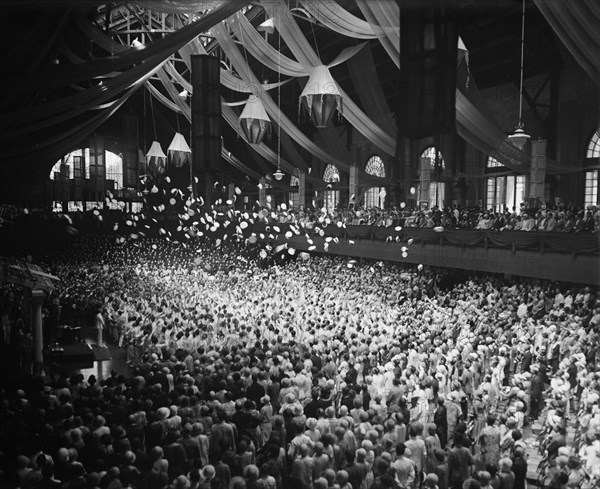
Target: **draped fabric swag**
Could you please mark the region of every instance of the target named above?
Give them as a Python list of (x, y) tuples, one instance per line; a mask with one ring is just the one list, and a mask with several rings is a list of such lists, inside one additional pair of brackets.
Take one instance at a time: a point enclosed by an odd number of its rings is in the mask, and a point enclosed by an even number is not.
[[(275, 25), (289, 48), (307, 71), (313, 67), (323, 64), (292, 17), (283, 1), (272, 3), (270, 1), (263, 4), (269, 15), (275, 19)], [(344, 108), (343, 116), (360, 132), (370, 141), (389, 155), (395, 157), (396, 138), (379, 127), (364, 113), (338, 85), (339, 90), (343, 100)]]
[[(459, 136), (483, 153), (492, 156), (504, 165), (517, 172), (528, 173), (530, 169), (531, 154), (520, 150), (507, 141), (506, 134), (492, 118), (473, 80), (471, 79), (468, 91), (460, 85), (456, 90), (456, 129)], [(399, 28), (400, 12), (396, 14), (397, 4), (383, 0), (356, 0), (362, 13), (369, 22), (375, 25), (391, 26), (391, 29), (381, 29), (386, 35), (378, 38), (380, 42), (394, 63), (399, 67), (400, 45), (389, 40), (395, 38), (395, 27)], [(573, 31), (573, 36), (580, 41), (585, 35), (594, 36), (589, 45), (584, 43), (586, 47), (579, 49), (587, 53), (586, 56), (595, 61), (597, 67), (600, 63), (600, 59), (597, 55), (600, 50), (600, 34), (591, 29), (585, 30), (584, 18), (600, 19), (600, 4), (591, 0), (586, 0), (567, 16), (573, 21), (567, 24)], [(549, 159), (547, 165), (547, 173), (568, 173), (581, 170)], [(336, 13), (345, 19), (347, 23), (360, 23), (361, 19), (346, 11), (338, 4)], [(550, 0), (535, 0), (543, 14), (545, 9), (540, 5), (558, 7), (557, 3)], [(325, 25), (339, 34), (347, 34), (332, 22)], [(361, 100), (365, 95), (359, 90)], [(363, 100), (363, 105), (370, 107)], [(471, 93), (475, 93), (475, 97), (471, 97)], [(584, 30), (589, 34), (580, 33)], [(600, 80), (598, 75), (594, 80)]]
[(596, 84), (600, 85), (600, 31), (597, 27), (600, 23), (600, 3), (596, 0), (580, 0), (576, 2), (563, 2), (552, 0), (534, 0), (536, 5), (560, 39), (579, 64)]
[(243, 79), (258, 89), (257, 93), (274, 124), (281, 123), (282, 129), (290, 135), (316, 157), (324, 161), (333, 163), (341, 169), (349, 170), (349, 165), (347, 162), (337, 158), (327, 153), (302, 133), (289, 119), (285, 114), (279, 112), (278, 107), (267, 92), (263, 89), (258, 80), (252, 71), (248, 66), (239, 50), (229, 35), (225, 26), (222, 24), (214, 27), (213, 32), (221, 47)]
[[(0, 125), (0, 130), (3, 140), (13, 144), (5, 144), (0, 153), (2, 164), (13, 165), (30, 164), (40, 158), (49, 159), (58, 159), (88, 136), (115, 113), (146, 80), (155, 73), (174, 51), (208, 29), (213, 25), (234, 13), (245, 4), (240, 2), (226, 3), (197, 20), (153, 43), (142, 50), (127, 48), (115, 55), (76, 64), (51, 65), (45, 72), (11, 73), (2, 80), (3, 92), (10, 95), (2, 106), (8, 108)], [(27, 104), (27, 98), (19, 95), (29, 93), (48, 93), (59, 87), (70, 89), (73, 94), (36, 105)], [(90, 81), (99, 76), (104, 78), (103, 82), (84, 89), (77, 83)], [(100, 112), (92, 117), (85, 117), (90, 109)], [(71, 127), (66, 130), (56, 124), (69, 122)], [(22, 139), (26, 137), (29, 141), (38, 140), (35, 145), (27, 144)], [(103, 34), (95, 29), (93, 35), (99, 38)], [(21, 103), (18, 108), (14, 102)]]

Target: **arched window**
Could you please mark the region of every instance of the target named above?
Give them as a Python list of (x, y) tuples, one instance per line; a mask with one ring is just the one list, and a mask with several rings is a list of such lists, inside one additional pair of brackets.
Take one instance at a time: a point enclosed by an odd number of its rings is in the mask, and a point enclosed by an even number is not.
[(486, 167), (489, 168), (497, 168), (505, 166), (497, 160), (491, 156), (488, 156), (487, 164)]
[[(338, 206), (339, 200), (340, 190), (327, 189), (324, 193), (324, 199), (323, 206), (328, 210), (326, 211), (331, 212)], [(340, 182), (340, 177), (338, 169), (333, 164), (328, 164), (325, 169), (323, 175), (323, 179), (325, 183), (332, 184)]]
[[(420, 162), (424, 159), (428, 160), (431, 171), (435, 171), (436, 167), (436, 151), (435, 147), (431, 146), (423, 151), (420, 156)], [(439, 162), (439, 168), (442, 172), (445, 168), (445, 162), (442, 153), (439, 151), (437, 151), (437, 155)], [(420, 164), (420, 169), (422, 169), (421, 163)]]
[(520, 205), (526, 201), (527, 175), (506, 175), (486, 178), (486, 209), (492, 209), (497, 212), (503, 211), (507, 210), (511, 212), (519, 212)]
[[(599, 202), (598, 198), (599, 194), (598, 192), (599, 182), (599, 173), (598, 169), (585, 171), (584, 194), (584, 204), (586, 207), (590, 205), (597, 205)], [(600, 130), (597, 130), (592, 136), (587, 147), (586, 158), (589, 159), (600, 159)]]
[[(370, 187), (365, 193), (364, 200), (364, 204), (366, 208), (375, 207), (383, 208), (384, 206), (385, 195), (381, 192), (385, 189), (382, 187)], [(385, 167), (382, 159), (377, 155), (373, 155), (368, 160), (365, 166), (365, 172), (371, 175), (384, 178), (385, 176)]]
[[(527, 175), (502, 175), (500, 176), (492, 176), (486, 179), (486, 209), (492, 209), (498, 212), (507, 210), (511, 212), (518, 212), (520, 208), (520, 204), (525, 202), (526, 197), (527, 179)], [(491, 169), (504, 168), (504, 165), (497, 160), (493, 156), (488, 156), (486, 168)]]
[(334, 165), (330, 164), (328, 164), (325, 169), (323, 175), (323, 180), (327, 183), (336, 183), (340, 181), (340, 177), (338, 169)]
[[(83, 203), (81, 200), (84, 196), (85, 180), (90, 179), (90, 148), (76, 150), (67, 154), (55, 163), (50, 172), (49, 178), (52, 180), (60, 180), (70, 186), (70, 194), (69, 211), (83, 209)], [(105, 179), (114, 181), (114, 189), (123, 189), (123, 161), (122, 156), (105, 150), (104, 154), (105, 168)], [(92, 208), (95, 206), (105, 205), (104, 202), (88, 202), (88, 208)], [(110, 209), (118, 205), (110, 202), (106, 204)], [(132, 207), (136, 211), (141, 209), (136, 202)], [(61, 165), (64, 165), (62, 169), (65, 173), (61, 176)]]
[(299, 187), (299, 178), (295, 175), (291, 175), (290, 180), (290, 186), (293, 187)]
[(600, 158), (600, 130), (597, 130), (592, 136), (588, 145), (586, 156), (588, 158)]
[[(85, 179), (90, 178), (90, 151), (88, 147), (83, 150), (79, 149), (69, 153), (55, 163), (50, 173), (50, 179), (55, 180), (56, 173), (60, 173), (60, 167), (63, 162), (68, 166), (70, 179), (77, 178)], [(115, 188), (119, 189), (123, 188), (123, 161), (122, 156), (113, 153), (109, 151), (105, 151), (106, 171), (106, 179), (115, 181)]]
[(425, 203), (430, 207), (436, 206), (443, 208), (443, 204), (445, 196), (445, 184), (437, 180), (441, 177), (445, 168), (445, 163), (442, 153), (434, 147), (430, 146), (421, 153), (419, 160), (418, 172), (420, 184), (418, 184), (420, 197), (419, 199), (421, 203)]

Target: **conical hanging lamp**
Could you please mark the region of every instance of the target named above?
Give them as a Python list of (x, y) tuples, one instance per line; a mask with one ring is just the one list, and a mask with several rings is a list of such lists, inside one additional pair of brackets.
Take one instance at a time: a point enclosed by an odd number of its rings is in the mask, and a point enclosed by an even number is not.
[(247, 141), (251, 144), (260, 144), (263, 140), (265, 136), (270, 137), (271, 129), (271, 122), (260, 99), (254, 95), (250, 95), (239, 118), (240, 127)]
[(166, 165), (166, 159), (167, 157), (163, 151), (161, 146), (158, 141), (153, 141), (149, 150), (146, 155), (146, 162), (149, 169), (156, 175), (161, 175), (165, 173)]
[(301, 94), (299, 102), (299, 108), (300, 114), (307, 114), (317, 128), (326, 127), (336, 109), (341, 116), (342, 110), (342, 98), (336, 83), (325, 65), (319, 65), (314, 67), (309, 79)]
[(168, 148), (168, 153), (175, 167), (180, 168), (186, 163), (190, 160), (191, 154), (191, 150), (185, 139), (183, 135), (178, 132), (176, 132), (173, 139)]
[(522, 117), (523, 82), (524, 49), (525, 18), (525, 0), (523, 0), (522, 3), (521, 49), (520, 70), (519, 106), (519, 115), (518, 122), (513, 133), (508, 136), (509, 140), (521, 151), (531, 136), (525, 132), (521, 117)]
[(261, 23), (257, 28), (258, 31), (260, 31), (264, 32), (268, 34), (273, 34), (275, 28), (274, 23), (274, 19), (272, 18), (268, 18), (268, 19)]

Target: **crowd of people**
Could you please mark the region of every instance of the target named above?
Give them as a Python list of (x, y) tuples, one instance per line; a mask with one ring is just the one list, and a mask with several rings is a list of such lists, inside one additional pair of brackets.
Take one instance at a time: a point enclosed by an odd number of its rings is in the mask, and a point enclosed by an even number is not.
[[(291, 205), (267, 202), (262, 208), (269, 212), (269, 220), (283, 223), (314, 224), (326, 219), (348, 225), (393, 226), (431, 228), (439, 226), (448, 229), (507, 231), (530, 231), (576, 233), (600, 232), (600, 207), (594, 206), (579, 208), (570, 203), (557, 205), (546, 204), (529, 208), (524, 203), (517, 209), (487, 209), (481, 206), (462, 207), (454, 205), (442, 208), (434, 206), (430, 209), (410, 208), (403, 203), (386, 208), (349, 206), (345, 208), (339, 207), (332, 209), (304, 206), (295, 208)], [(96, 219), (99, 213), (112, 222), (123, 221), (125, 205), (117, 206), (115, 201), (111, 201), (111, 209), (93, 208), (85, 212), (80, 211), (68, 213), (72, 220), (79, 223)], [(48, 218), (58, 214), (34, 210), (25, 212), (20, 208), (13, 206), (1, 206), (0, 211), (0, 223), (17, 219), (40, 216)]]
[(429, 228), (440, 226), (446, 229), (456, 229), (505, 231), (527, 231), (581, 233), (598, 232), (600, 228), (600, 208), (592, 206), (585, 209), (569, 208), (562, 206), (543, 206), (535, 208), (527, 208), (523, 205), (517, 210), (511, 211), (507, 209), (503, 211), (488, 209), (477, 206), (471, 208), (454, 206), (441, 209), (435, 206), (430, 209), (409, 209), (403, 205), (385, 209), (377, 207), (340, 209), (330, 210), (322, 209), (279, 212), (277, 219), (283, 222), (316, 222), (321, 218), (328, 218), (335, 222), (339, 221), (349, 225), (394, 226)]
[[(104, 334), (127, 351), (132, 374), (99, 379), (55, 370), (25, 386), (0, 389), (0, 486), (10, 488), (208, 489), (259, 488), (294, 489), (467, 488), (522, 489), (529, 470), (528, 454), (533, 448), (541, 452), (540, 483), (551, 488), (594, 488), (600, 483), (600, 294), (591, 288), (483, 275), (448, 275), (447, 271), (305, 254), (275, 261), (260, 249), (232, 241), (222, 244), (191, 242), (186, 246), (163, 239), (142, 239), (121, 243), (109, 236), (83, 235), (64, 249), (35, 261), (62, 280), (44, 311), (53, 322), (106, 324)], [(14, 286), (4, 286), (1, 307), (5, 344), (29, 336), (22, 295)], [(538, 436), (531, 434), (534, 421), (544, 425)]]

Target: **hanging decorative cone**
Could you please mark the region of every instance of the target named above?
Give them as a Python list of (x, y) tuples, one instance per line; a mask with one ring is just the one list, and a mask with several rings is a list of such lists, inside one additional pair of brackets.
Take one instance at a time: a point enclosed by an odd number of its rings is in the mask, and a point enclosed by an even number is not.
[(262, 23), (256, 28), (258, 29), (256, 30), (265, 32), (269, 34), (273, 34), (275, 26), (274, 25), (274, 20), (273, 18), (269, 18)]
[(254, 95), (250, 95), (239, 118), (240, 127), (247, 141), (251, 144), (260, 144), (265, 136), (270, 137), (271, 127), (271, 122), (260, 99)]
[(174, 137), (168, 148), (168, 152), (175, 167), (179, 168), (189, 161), (191, 156), (191, 150), (185, 139), (183, 135), (177, 132)]
[(314, 68), (308, 81), (301, 94), (299, 101), (299, 110), (300, 114), (308, 114), (308, 116), (316, 127), (326, 127), (335, 109), (338, 109), (338, 114), (342, 114), (342, 99), (338, 88), (328, 69), (325, 65), (319, 65)]
[(152, 172), (158, 175), (164, 174), (166, 167), (166, 156), (162, 149), (161, 144), (157, 141), (153, 141), (149, 150), (146, 155), (146, 161), (149, 168)]

